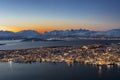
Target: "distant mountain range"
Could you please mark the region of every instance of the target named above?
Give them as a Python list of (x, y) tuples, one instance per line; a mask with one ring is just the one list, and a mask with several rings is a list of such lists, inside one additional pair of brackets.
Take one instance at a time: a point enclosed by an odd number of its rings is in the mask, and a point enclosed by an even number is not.
[(56, 30), (49, 32), (47, 32), (43, 34), (41, 34), (33, 30), (24, 30), (16, 33), (9, 31), (0, 31), (0, 39), (23, 39), (28, 38), (26, 39), (35, 38), (43, 39), (50, 38), (56, 38), (67, 37), (71, 37), (75, 38), (73, 37), (89, 38), (120, 38), (120, 29), (115, 29), (104, 31), (93, 31), (82, 29), (78, 29), (80, 30)]
[(46, 32), (44, 35), (44, 36), (49, 37), (79, 37), (83, 38), (81, 37), (86, 38), (104, 38), (102, 37), (107, 38), (116, 38), (120, 37), (120, 29), (114, 29), (106, 31), (93, 31), (82, 29), (78, 29), (80, 30), (55, 30), (50, 32)]
[(33, 30), (24, 30), (16, 33), (9, 31), (0, 31), (0, 39), (23, 39), (28, 38), (26, 39), (31, 38), (41, 38), (41, 34)]

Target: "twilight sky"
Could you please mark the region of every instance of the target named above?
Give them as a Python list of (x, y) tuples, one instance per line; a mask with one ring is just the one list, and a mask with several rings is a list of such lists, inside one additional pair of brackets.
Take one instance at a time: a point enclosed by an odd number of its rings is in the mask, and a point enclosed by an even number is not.
[(74, 29), (78, 29), (83, 28), (93, 30), (99, 30), (99, 31), (103, 30), (107, 30), (116, 28), (120, 28), (120, 0), (0, 0), (0, 30), (8, 30), (16, 32), (21, 30), (25, 30), (30, 29), (36, 30), (42, 33), (45, 31), (57, 30)]

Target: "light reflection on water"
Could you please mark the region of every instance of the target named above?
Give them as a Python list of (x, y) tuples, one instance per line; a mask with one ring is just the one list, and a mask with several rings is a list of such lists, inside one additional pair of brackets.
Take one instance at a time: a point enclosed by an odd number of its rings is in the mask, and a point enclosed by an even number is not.
[(10, 67), (10, 71), (12, 72), (13, 70), (13, 66), (12, 68), (13, 63), (14, 62), (10, 61), (8, 63)]
[[(118, 80), (120, 77), (120, 67), (114, 66), (109, 65), (105, 66), (90, 65), (86, 64), (75, 64), (67, 63), (69, 64), (63, 63), (34, 63), (30, 64), (14, 63), (10, 61), (11, 62), (5, 63), (0, 63), (0, 80)], [(38, 47), (42, 45), (45, 46), (63, 45), (82, 45), (84, 43), (88, 44), (91, 43), (96, 43), (95, 41), (85, 41), (71, 42), (58, 41), (54, 42), (37, 42), (33, 43), (29, 42), (16, 43), (12, 45), (6, 45), (0, 46), (0, 49), (8, 49), (21, 48), (26, 47), (24, 48), (33, 47)], [(107, 43), (110, 41), (103, 41), (102, 43)], [(96, 41), (98, 42), (97, 43), (101, 43), (100, 41)]]
[(98, 74), (101, 78), (102, 70), (102, 66), (99, 66), (98, 69)]
[[(100, 80), (98, 79), (104, 80), (108, 80), (106, 79), (113, 80), (118, 80), (119, 75), (120, 77), (120, 71), (119, 73), (120, 68), (116, 66), (111, 67), (103, 66), (98, 66), (86, 64), (87, 65), (82, 64), (78, 63), (80, 64), (74, 63), (76, 64), (57, 63), (31, 63), (33, 64), (26, 63), (28, 64), (22, 63), (14, 63), (10, 61), (11, 62), (5, 63), (0, 63), (0, 80), (57, 80), (55, 79), (60, 80), (79, 80), (77, 79), (82, 80), (97, 80), (95, 79)], [(9, 63), (9, 67), (8, 65)]]

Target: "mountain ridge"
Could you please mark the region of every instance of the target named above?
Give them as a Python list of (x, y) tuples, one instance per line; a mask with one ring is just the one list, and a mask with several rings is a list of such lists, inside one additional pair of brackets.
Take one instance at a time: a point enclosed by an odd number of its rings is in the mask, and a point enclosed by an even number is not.
[(40, 33), (34, 30), (23, 30), (18, 32), (6, 31), (0, 31), (0, 39), (3, 39), (1, 38), (5, 39), (9, 39), (13, 38), (14, 39), (29, 38), (52, 38), (56, 37), (54, 38), (59, 37), (76, 37), (91, 38), (120, 38), (120, 29), (113, 29), (105, 31), (94, 31), (83, 29), (78, 29), (74, 30), (73, 29), (69, 30), (55, 30), (48, 32), (43, 33), (45, 34), (40, 34)]

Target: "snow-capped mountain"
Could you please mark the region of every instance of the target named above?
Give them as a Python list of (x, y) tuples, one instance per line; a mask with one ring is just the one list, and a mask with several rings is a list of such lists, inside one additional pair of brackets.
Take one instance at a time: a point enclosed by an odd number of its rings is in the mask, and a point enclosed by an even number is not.
[(0, 31), (0, 38), (8, 38), (15, 37), (16, 36), (14, 32), (6, 31)]
[(92, 31), (80, 29), (81, 30), (62, 30), (58, 31), (60, 30), (56, 30), (49, 32), (45, 33), (44, 36), (51, 37), (49, 36), (54, 37), (75, 37), (80, 36), (78, 37), (82, 36), (87, 37), (90, 35), (90, 31), (92, 34)]
[(59, 30), (61, 31), (57, 30), (45, 33), (44, 36), (49, 37), (100, 37), (98, 38), (105, 37), (120, 37), (120, 29), (114, 29), (106, 31), (93, 31), (81, 29), (79, 30)]
[(16, 35), (22, 38), (40, 38), (41, 36), (41, 34), (33, 30), (22, 30), (24, 31), (17, 32)]
[(47, 32), (43, 34), (41, 34), (33, 30), (24, 30), (16, 33), (8, 31), (0, 31), (0, 39), (21, 39), (25, 38), (29, 39), (30, 38), (37, 38), (41, 39), (54, 38), (69, 37), (73, 37), (71, 38), (78, 37), (85, 37), (86, 38), (91, 37), (95, 37), (102, 38), (100, 37), (104, 38), (103, 37), (108, 38), (112, 37), (110, 38), (120, 38), (120, 29), (114, 29), (106, 31), (93, 31), (82, 29), (79, 30), (56, 30), (49, 32)]
[(106, 31), (104, 32), (105, 36), (110, 37), (120, 37), (120, 29), (111, 29), (113, 30)]
[(8, 31), (0, 31), (0, 39), (15, 39), (28, 38), (40, 38), (41, 36), (41, 34), (33, 30), (24, 30), (16, 33)]
[(103, 31), (96, 31), (95, 33), (91, 34), (91, 37), (111, 37), (115, 38), (116, 37), (120, 37), (120, 29), (111, 29), (113, 30)]

